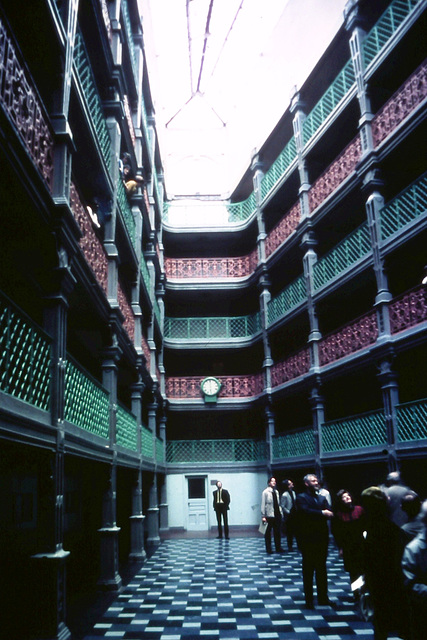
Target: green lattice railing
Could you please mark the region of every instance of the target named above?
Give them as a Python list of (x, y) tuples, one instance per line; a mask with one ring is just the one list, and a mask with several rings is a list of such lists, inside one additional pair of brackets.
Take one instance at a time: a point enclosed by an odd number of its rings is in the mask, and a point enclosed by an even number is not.
[(164, 441), (159, 438), (156, 438), (155, 449), (156, 447), (156, 461), (159, 463), (164, 463), (165, 461)]
[(381, 209), (380, 213), (381, 231), (381, 239), (385, 240), (417, 218), (426, 213), (427, 209), (427, 173), (425, 173), (412, 184)]
[(295, 138), (292, 137), (283, 150), (264, 176), (261, 182), (261, 194), (262, 202), (270, 194), (273, 189), (280, 181), (293, 161), (296, 159), (297, 155)]
[(427, 399), (423, 399), (407, 403), (403, 403), (396, 406), (398, 438), (400, 442), (420, 440), (427, 439)]
[(351, 267), (366, 255), (371, 252), (371, 244), (369, 228), (367, 223), (365, 222), (314, 265), (313, 272), (313, 282), (315, 291), (320, 288), (330, 281), (334, 279), (345, 270)]
[(305, 146), (327, 118), (334, 110), (347, 94), (355, 83), (355, 79), (352, 61), (351, 58), (341, 71), (322, 97), (309, 114), (304, 121), (303, 126), (303, 140)]
[(140, 265), (140, 269), (148, 294), (150, 294), (151, 290), (151, 280), (150, 275), (146, 261), (146, 260), (143, 254), (141, 256)]
[(135, 244), (136, 230), (136, 226), (135, 222), (130, 205), (129, 204), (124, 185), (121, 179), (119, 179), (117, 185), (117, 200), (120, 212), (122, 217), (130, 239), (133, 246)]
[(315, 453), (315, 440), (313, 428), (308, 428), (300, 431), (284, 434), (279, 434), (272, 437), (272, 451), (273, 459), (280, 459), (292, 457), (309, 456), (313, 456)]
[(384, 47), (406, 18), (421, 0), (395, 0), (389, 6), (366, 37), (363, 43), (362, 49), (364, 58), (365, 69)]
[(231, 317), (184, 318), (165, 318), (165, 325), (164, 330), (166, 338), (177, 340), (199, 340), (218, 339), (245, 338), (254, 336), (261, 331), (261, 317), (259, 312), (247, 316)]
[(323, 453), (340, 451), (386, 444), (387, 442), (385, 415), (383, 410), (379, 410), (324, 423), (321, 428), (322, 436), (322, 445)]
[(153, 457), (153, 436), (152, 432), (143, 425), (141, 427), (141, 453), (144, 457), (151, 458)]
[(252, 462), (265, 461), (267, 457), (267, 449), (265, 441), (256, 440), (237, 439), (233, 440), (200, 440), (168, 441), (166, 448), (166, 458), (168, 463), (220, 462)]
[(132, 67), (136, 80), (137, 78), (137, 58), (134, 43), (132, 31), (132, 27), (129, 12), (128, 4), (128, 0), (122, 0), (121, 4), (123, 15), (124, 23), (125, 27), (126, 39), (128, 43), (131, 62)]
[(230, 203), (226, 206), (229, 214), (229, 222), (242, 222), (247, 220), (255, 213), (257, 209), (256, 204), (255, 194), (253, 191), (248, 198), (244, 201), (237, 203)]
[(74, 55), (74, 61), (82, 91), (95, 132), (95, 136), (98, 142), (100, 149), (108, 170), (111, 168), (111, 142), (104, 116), (100, 99), (88, 57), (81, 34), (77, 31), (76, 35)]
[(307, 293), (305, 279), (303, 275), (301, 275), (277, 296), (269, 301), (267, 308), (269, 325), (283, 316), (298, 305), (307, 299)]
[(6, 297), (0, 296), (0, 390), (44, 410), (48, 410), (50, 401), (50, 363), (51, 359), (50, 346), (50, 338)]
[(107, 391), (82, 368), (69, 358), (66, 362), (65, 373), (65, 403), (64, 416), (66, 420), (91, 433), (104, 438), (109, 438), (109, 395)]
[(118, 404), (116, 414), (116, 440), (117, 444), (129, 449), (136, 451), (137, 449), (137, 421), (135, 416), (126, 408), (120, 404)]

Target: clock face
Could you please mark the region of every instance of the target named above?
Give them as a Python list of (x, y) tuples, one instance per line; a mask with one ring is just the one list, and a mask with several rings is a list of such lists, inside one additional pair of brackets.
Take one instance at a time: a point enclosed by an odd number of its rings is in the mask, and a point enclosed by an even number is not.
[(220, 389), (220, 384), (219, 382), (216, 378), (211, 377), (204, 379), (201, 384), (203, 393), (209, 396), (213, 396), (217, 394), (218, 393)]

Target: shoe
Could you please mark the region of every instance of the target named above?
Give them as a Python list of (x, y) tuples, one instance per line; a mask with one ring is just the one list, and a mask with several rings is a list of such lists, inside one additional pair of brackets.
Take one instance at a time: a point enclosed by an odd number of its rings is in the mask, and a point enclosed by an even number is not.
[(336, 603), (328, 599), (326, 600), (319, 600), (318, 603), (319, 606), (327, 606), (331, 607), (335, 609), (337, 607)]
[(304, 608), (309, 610), (313, 610), (314, 608), (314, 603), (310, 601), (308, 601), (307, 603), (306, 601)]
[(266, 553), (270, 555), (271, 554), (274, 552), (271, 550), (266, 550)]
[(286, 549), (280, 548), (279, 548), (279, 549), (275, 551), (280, 554), (287, 552), (284, 550)]
[(225, 540), (229, 541), (229, 537), (227, 537), (229, 536), (225, 537)]
[(217, 536), (216, 539), (222, 539), (222, 536)]

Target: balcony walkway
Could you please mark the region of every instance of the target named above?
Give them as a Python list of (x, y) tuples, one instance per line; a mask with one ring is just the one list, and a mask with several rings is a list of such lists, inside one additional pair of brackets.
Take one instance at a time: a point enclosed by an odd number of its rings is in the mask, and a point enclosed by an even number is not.
[(313, 611), (304, 609), (300, 553), (296, 551), (266, 556), (262, 536), (255, 531), (246, 532), (238, 531), (234, 536), (231, 531), (229, 541), (215, 539), (215, 534), (169, 534), (149, 559), (139, 567), (135, 574), (87, 635), (83, 636), (86, 640), (117, 638), (140, 640), (192, 640), (199, 637), (208, 640), (254, 640), (260, 638), (268, 640), (338, 640), (373, 639), (372, 625), (359, 619), (352, 602), (348, 578), (338, 557), (336, 549), (331, 546), (328, 560), (329, 596), (336, 604), (336, 609), (327, 606), (317, 607)]

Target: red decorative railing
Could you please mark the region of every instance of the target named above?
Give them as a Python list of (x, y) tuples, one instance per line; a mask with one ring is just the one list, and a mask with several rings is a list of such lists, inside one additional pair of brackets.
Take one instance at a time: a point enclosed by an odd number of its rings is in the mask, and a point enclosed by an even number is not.
[(133, 122), (130, 108), (128, 96), (124, 94), (123, 98), (123, 102), (126, 119), (128, 126), (132, 142), (135, 147), (136, 137)]
[[(218, 377), (222, 385), (219, 397), (236, 398), (240, 398), (253, 397), (262, 393), (264, 389), (264, 382), (263, 373), (253, 375), (223, 376)], [(177, 398), (198, 399), (202, 397), (200, 384), (204, 377), (170, 377), (166, 378), (166, 394), (168, 398)]]
[(311, 187), (308, 195), (310, 212), (314, 211), (330, 194), (336, 190), (339, 186), (355, 169), (361, 157), (361, 145), (360, 138), (358, 135), (332, 163), (327, 169), (314, 183)]
[(278, 247), (282, 245), (285, 241), (296, 229), (300, 221), (301, 215), (300, 203), (298, 201), (279, 222), (270, 232), (267, 237), (265, 246), (266, 250), (266, 257), (269, 257)]
[(131, 306), (128, 301), (120, 282), (119, 281), (117, 289), (117, 296), (120, 309), (124, 317), (123, 325), (126, 331), (132, 342), (134, 341), (135, 329), (135, 320), (133, 312)]
[(108, 259), (101, 241), (98, 238), (94, 230), (92, 221), (87, 210), (82, 204), (75, 185), (71, 182), (70, 191), (70, 201), (71, 209), (83, 235), (80, 239), (79, 243), (85, 257), (86, 261), (91, 268), (98, 282), (106, 295), (107, 293), (108, 269)]
[(272, 387), (275, 387), (288, 381), (299, 377), (308, 373), (310, 366), (310, 352), (308, 348), (306, 348), (283, 361), (274, 364), (271, 369), (271, 373)]
[(255, 271), (258, 263), (258, 254), (256, 248), (251, 254), (242, 257), (220, 258), (165, 258), (165, 269), (166, 277), (170, 279), (197, 278), (241, 278), (246, 277)]
[(14, 45), (6, 30), (5, 25), (0, 21), (0, 102), (19, 134), (34, 163), (37, 167), (50, 189), (52, 185), (53, 171), (53, 149), (54, 145), (53, 136), (49, 127), (47, 117), (43, 112), (41, 101), (32, 83), (30, 75), (18, 58)]
[(112, 28), (110, 19), (108, 6), (107, 1), (108, 0), (100, 0), (102, 14), (107, 33), (108, 39), (111, 43), (112, 39)]
[(141, 338), (141, 347), (145, 357), (146, 361), (146, 368), (150, 371), (151, 356), (151, 352), (147, 341), (144, 335), (142, 335)]
[(372, 133), (375, 148), (426, 98), (427, 92), (427, 62), (426, 59), (405, 83), (391, 98), (376, 115), (372, 122)]
[(404, 294), (397, 298), (389, 306), (391, 333), (393, 334), (409, 328), (427, 320), (427, 287), (420, 286)]
[(372, 311), (319, 341), (319, 363), (322, 366), (358, 351), (376, 342), (378, 335), (377, 317), (375, 311)]

